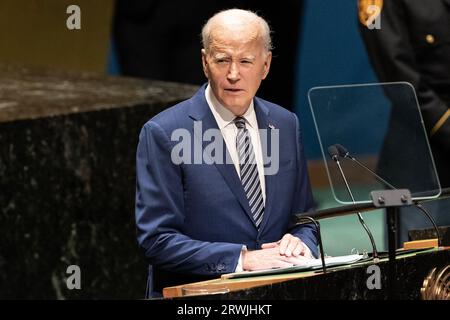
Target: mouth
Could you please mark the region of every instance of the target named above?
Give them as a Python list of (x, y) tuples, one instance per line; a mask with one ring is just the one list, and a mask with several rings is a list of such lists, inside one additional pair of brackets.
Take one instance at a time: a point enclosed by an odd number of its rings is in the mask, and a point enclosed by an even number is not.
[(224, 91), (228, 93), (235, 94), (236, 94), (240, 93), (244, 91), (243, 89), (233, 88), (225, 88)]

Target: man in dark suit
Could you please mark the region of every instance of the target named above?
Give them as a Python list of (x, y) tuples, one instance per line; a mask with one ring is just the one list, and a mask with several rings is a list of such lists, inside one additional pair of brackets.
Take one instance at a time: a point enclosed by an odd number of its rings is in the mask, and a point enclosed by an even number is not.
[[(427, 132), (435, 164), (442, 187), (450, 187), (450, 0), (435, 0), (431, 1), (411, 0), (359, 0), (360, 18), (360, 29), (370, 59), (380, 81), (384, 82), (405, 81), (411, 83), (415, 89), (425, 127)], [(392, 129), (385, 139), (384, 152), (380, 155), (379, 166), (379, 171), (392, 181), (407, 181), (409, 185), (420, 184), (430, 179), (428, 172), (418, 172), (410, 167), (406, 157), (404, 162), (398, 165), (407, 170), (394, 172), (386, 170), (392, 163), (392, 155), (398, 148), (398, 143), (405, 143), (405, 138), (395, 134), (396, 127)], [(407, 240), (408, 230), (429, 227), (429, 223), (417, 213), (410, 213), (400, 214), (400, 245)], [(438, 224), (450, 224), (449, 205), (442, 202), (439, 209), (441, 213), (434, 214)], [(408, 120), (395, 110), (396, 96), (391, 97), (394, 106), (390, 125)], [(372, 22), (377, 13), (379, 22), (378, 28), (371, 27), (367, 22)], [(374, 5), (380, 10), (374, 10), (371, 18), (367, 14), (370, 10), (368, 5)], [(407, 172), (407, 176), (398, 177), (403, 172)]]
[(159, 292), (167, 286), (217, 277), (221, 274), (239, 271), (283, 267), (301, 264), (317, 255), (316, 230), (310, 225), (294, 226), (289, 222), (293, 214), (312, 210), (313, 201), (301, 139), (301, 133), (296, 115), (270, 102), (255, 97), (258, 88), (269, 72), (271, 60), (271, 44), (269, 27), (263, 19), (249, 11), (233, 9), (218, 13), (207, 22), (202, 31), (203, 46), (202, 59), (204, 72), (209, 81), (192, 98), (164, 111), (147, 122), (141, 131), (137, 154), (136, 221), (139, 241), (151, 263), (149, 290)]

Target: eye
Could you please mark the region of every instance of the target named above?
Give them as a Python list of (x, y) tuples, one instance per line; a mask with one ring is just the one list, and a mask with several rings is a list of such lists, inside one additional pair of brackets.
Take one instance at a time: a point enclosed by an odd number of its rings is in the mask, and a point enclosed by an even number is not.
[(228, 62), (228, 59), (224, 58), (219, 58), (215, 60), (216, 62), (216, 63), (220, 64), (224, 64)]

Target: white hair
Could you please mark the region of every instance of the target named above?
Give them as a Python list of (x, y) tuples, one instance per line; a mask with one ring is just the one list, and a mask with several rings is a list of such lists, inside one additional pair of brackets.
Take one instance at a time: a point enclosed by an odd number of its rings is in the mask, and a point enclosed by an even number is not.
[(268, 24), (264, 19), (253, 12), (248, 10), (236, 9), (229, 9), (217, 13), (209, 19), (203, 27), (201, 35), (203, 48), (208, 51), (211, 41), (211, 32), (215, 23), (221, 19), (239, 19), (246, 22), (246, 24), (256, 24), (259, 28), (258, 37), (262, 39), (264, 43), (264, 46), (267, 51), (271, 51), (273, 49), (271, 37), (271, 32), (270, 28)]

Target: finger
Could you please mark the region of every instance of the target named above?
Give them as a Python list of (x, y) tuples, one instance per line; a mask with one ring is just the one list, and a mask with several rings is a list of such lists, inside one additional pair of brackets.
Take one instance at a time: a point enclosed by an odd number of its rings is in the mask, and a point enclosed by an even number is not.
[(304, 255), (305, 250), (304, 245), (301, 241), (300, 241), (295, 248), (292, 253), (293, 254), (291, 255), (296, 257), (300, 255)]
[(293, 236), (290, 240), (285, 252), (286, 257), (287, 256), (291, 256), (293, 252), (297, 247), (300, 243), (299, 239), (294, 237)]
[(275, 269), (276, 268), (282, 268), (291, 267), (295, 265), (294, 262), (290, 262), (278, 260), (273, 263)]
[(281, 255), (285, 255), (285, 253), (290, 241), (290, 238), (293, 236), (289, 234), (285, 234), (287, 235), (284, 235), (280, 242), (280, 245), (279, 252)]
[(278, 246), (280, 242), (281, 241), (277, 241), (277, 242), (266, 243), (262, 244), (261, 248), (263, 249), (274, 248)]
[(303, 256), (304, 256), (309, 259), (313, 259), (315, 258), (312, 253), (308, 246), (304, 243), (302, 243), (303, 245), (304, 250), (303, 251), (301, 254)]
[(293, 257), (287, 257), (286, 262), (292, 263), (296, 266), (304, 266), (308, 264), (310, 260), (311, 259), (306, 258), (302, 256), (295, 257), (291, 256)]
[[(276, 267), (279, 268), (279, 261), (283, 261), (280, 256), (278, 248), (271, 248), (273, 249), (268, 249), (248, 251), (245, 252), (242, 263), (244, 270), (255, 270), (268, 269)], [(292, 264), (292, 262), (284, 261), (285, 262)]]
[(279, 255), (278, 248), (274, 249), (258, 250), (247, 252), (246, 256), (246, 260), (243, 262), (244, 266), (244, 270), (259, 270), (275, 268), (281, 268), (290, 267), (294, 266), (294, 262), (290, 261), (286, 257)]

